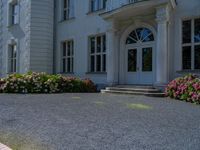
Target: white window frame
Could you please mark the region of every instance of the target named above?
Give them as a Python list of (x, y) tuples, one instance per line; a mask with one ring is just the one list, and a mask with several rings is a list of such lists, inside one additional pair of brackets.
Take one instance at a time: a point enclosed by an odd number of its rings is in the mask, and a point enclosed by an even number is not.
[[(61, 58), (61, 72), (64, 73), (74, 73), (74, 40), (68, 40), (63, 42), (62, 43)], [(65, 51), (66, 55), (64, 57), (63, 53), (64, 49), (64, 43), (65, 45)], [(70, 59), (70, 67), (68, 70), (68, 59)], [(63, 62), (65, 59), (65, 71), (64, 69)], [(68, 45), (69, 43), (70, 47), (69, 49)], [(68, 55), (68, 50), (69, 52), (70, 55)]]
[(17, 52), (18, 54), (17, 49), (17, 44), (11, 44), (9, 45), (8, 58), (8, 67), (9, 71), (7, 72), (12, 73), (16, 73), (17, 71), (17, 54), (18, 56)]
[[(9, 0), (8, 3), (8, 10), (7, 15), (8, 13), (8, 18), (7, 25), (10, 26), (16, 25), (19, 24), (19, 12), (20, 14), (19, 9), (19, 4), (18, 0)], [(17, 10), (12, 9), (14, 8)]]
[[(104, 5), (104, 1), (105, 1), (106, 4), (106, 0), (94, 0), (90, 0), (90, 4), (89, 2), (90, 6), (90, 12), (94, 12), (105, 9), (107, 7), (105, 6)], [(92, 4), (93, 4), (93, 5), (92, 6)]]
[[(89, 36), (88, 45), (89, 43), (89, 63), (88, 67), (89, 65), (88, 72), (91, 73), (106, 73), (107, 67), (107, 55), (106, 57), (107, 53), (106, 55), (107, 51), (107, 47), (106, 42), (107, 44), (106, 38), (106, 34), (102, 33), (104, 34), (92, 35), (94, 36)], [(101, 37), (101, 48), (100, 52), (97, 52), (97, 38), (100, 37)], [(100, 54), (101, 60), (101, 65), (100, 63), (101, 67), (100, 65), (101, 68), (99, 72), (97, 69), (97, 56), (99, 56)], [(94, 53), (91, 53), (91, 39), (94, 38), (95, 38), (95, 46)], [(94, 62), (94, 71), (91, 70), (91, 58), (93, 55), (95, 59), (94, 60), (95, 64)], [(103, 45), (103, 37), (105, 37), (105, 45)], [(105, 54), (105, 67), (104, 64), (103, 58)], [(103, 51), (103, 50), (105, 46), (105, 51)]]
[[(61, 6), (63, 7), (62, 10), (62, 20), (68, 20), (74, 17), (74, 0), (61, 0), (62, 2)], [(66, 3), (66, 8), (64, 5), (65, 1)], [(64, 15), (66, 12), (66, 16)]]
[[(192, 18), (188, 18), (182, 19), (181, 24), (181, 45), (182, 59), (181, 58), (182, 62), (182, 70), (200, 70), (200, 69), (195, 69), (195, 46), (196, 46), (200, 45), (200, 42), (196, 42), (194, 41), (195, 27), (195, 21), (196, 19), (200, 19), (200, 17), (194, 17)], [(183, 47), (186, 47), (189, 46), (191, 47), (191, 69), (184, 69), (183, 64)], [(183, 43), (183, 22), (186, 21), (191, 21), (191, 43)]]

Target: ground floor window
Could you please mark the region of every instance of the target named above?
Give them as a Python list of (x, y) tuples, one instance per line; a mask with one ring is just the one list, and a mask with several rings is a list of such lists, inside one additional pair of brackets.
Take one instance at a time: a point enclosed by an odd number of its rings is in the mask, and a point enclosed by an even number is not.
[(73, 73), (74, 69), (74, 44), (73, 40), (69, 40), (71, 41), (66, 41), (62, 43), (62, 72), (65, 73)]
[(194, 18), (196, 19), (192, 19), (184, 20), (182, 23), (182, 66), (183, 70), (195, 70), (200, 69), (200, 18)]
[(104, 35), (99, 35), (90, 37), (89, 40), (89, 48), (90, 46), (89, 54), (90, 60), (89, 65), (90, 63), (89, 71), (92, 72), (106, 72), (106, 35), (102, 34)]
[(14, 45), (9, 45), (9, 73), (16, 73), (17, 71), (17, 45), (16, 44)]

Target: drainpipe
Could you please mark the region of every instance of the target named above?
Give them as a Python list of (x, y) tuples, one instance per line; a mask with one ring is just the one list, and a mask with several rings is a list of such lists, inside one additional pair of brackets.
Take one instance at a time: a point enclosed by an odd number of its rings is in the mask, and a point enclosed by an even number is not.
[(57, 73), (56, 72), (56, 44), (57, 46), (56, 42), (57, 36), (56, 32), (57, 34), (56, 29), (56, 20), (57, 22), (56, 17), (56, 6), (57, 8), (56, 4), (56, 0), (54, 0), (54, 5), (53, 10), (54, 8), (54, 14), (53, 19), (54, 17), (53, 24), (53, 74)]

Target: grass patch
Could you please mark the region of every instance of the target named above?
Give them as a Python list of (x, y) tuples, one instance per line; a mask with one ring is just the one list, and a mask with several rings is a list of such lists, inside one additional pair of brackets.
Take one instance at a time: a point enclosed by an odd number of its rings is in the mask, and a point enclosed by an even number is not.
[(96, 102), (92, 102), (97, 105), (101, 105), (101, 106), (105, 104), (104, 102), (100, 101), (94, 101)]
[(18, 135), (14, 133), (6, 133), (0, 132), (0, 141), (1, 143), (6, 145), (12, 149), (13, 150), (41, 150), (48, 149), (46, 145), (45, 147), (44, 145), (37, 142), (33, 139), (28, 138), (30, 137), (21, 136), (23, 135)]
[(142, 104), (128, 103), (127, 105), (126, 103), (127, 108), (132, 109), (137, 109), (148, 110), (153, 109), (151, 106)]

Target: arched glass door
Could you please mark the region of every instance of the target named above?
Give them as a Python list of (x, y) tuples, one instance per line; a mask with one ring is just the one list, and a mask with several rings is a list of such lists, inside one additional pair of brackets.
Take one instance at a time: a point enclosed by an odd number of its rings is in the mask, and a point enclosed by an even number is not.
[(126, 68), (127, 71), (126, 76), (126, 83), (129, 84), (151, 84), (153, 83), (154, 71), (154, 36), (150, 29), (144, 28), (137, 28), (128, 35), (126, 42), (126, 63), (127, 61)]

